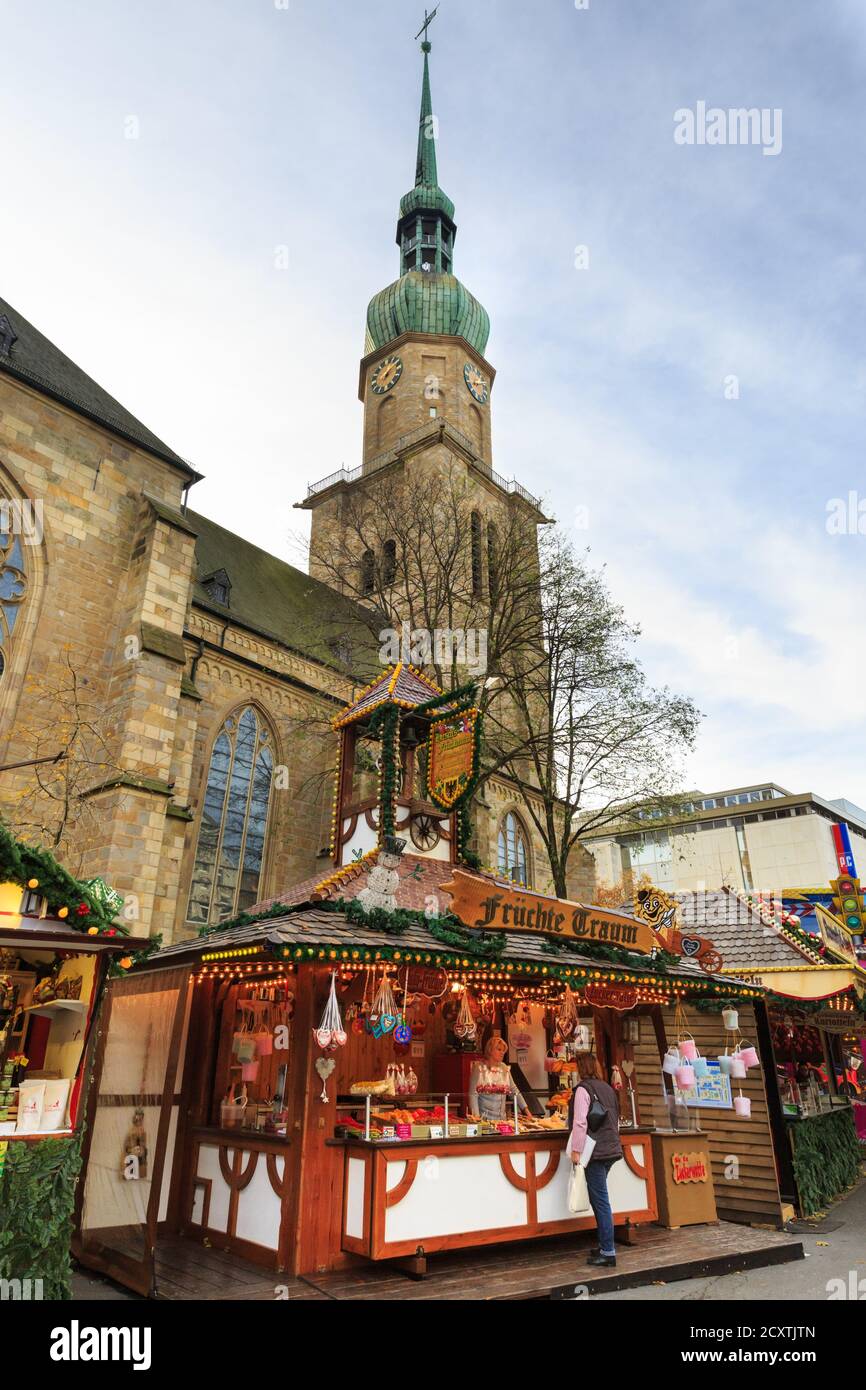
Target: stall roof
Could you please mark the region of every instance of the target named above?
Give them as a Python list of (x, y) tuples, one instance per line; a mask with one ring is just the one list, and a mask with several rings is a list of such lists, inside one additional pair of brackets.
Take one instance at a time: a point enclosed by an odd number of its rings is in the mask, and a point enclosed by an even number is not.
[[(287, 908), (285, 915), (277, 915), (257, 922), (215, 931), (205, 936), (172, 944), (151, 956), (143, 968), (158, 968), (184, 958), (195, 958), (206, 953), (228, 951), (256, 945), (278, 951), (283, 947), (307, 946), (383, 950), (396, 947), (407, 952), (460, 955), (465, 953), (460, 948), (444, 944), (418, 920), (397, 937), (353, 921), (344, 912), (308, 903)], [(562, 966), (585, 966), (589, 969), (622, 971), (622, 965), (573, 952), (559, 952), (551, 948), (546, 937), (526, 933), (505, 933), (506, 945), (496, 961), (515, 961)], [(683, 960), (672, 977), (721, 983), (724, 977), (708, 974), (691, 961)], [(645, 965), (628, 963), (628, 971), (637, 975), (658, 976), (659, 965), (648, 958)], [(473, 957), (479, 969), (491, 963), (491, 957)]]
[(729, 888), (718, 891), (702, 891), (675, 894), (679, 902), (683, 927), (702, 931), (711, 938), (723, 959), (726, 970), (752, 971), (762, 968), (802, 968), (805, 962), (819, 967), (828, 963), (816, 944), (812, 947), (799, 943), (769, 912), (763, 915), (742, 896)]

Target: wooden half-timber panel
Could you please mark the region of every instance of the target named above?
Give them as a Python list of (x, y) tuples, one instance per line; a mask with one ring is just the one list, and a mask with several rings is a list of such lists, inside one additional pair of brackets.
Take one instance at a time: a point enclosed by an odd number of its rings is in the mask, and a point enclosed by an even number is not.
[[(700, 1123), (709, 1140), (718, 1213), (722, 1219), (780, 1223), (782, 1214), (774, 1150), (762, 1068), (752, 1068), (743, 1080), (732, 1079), (732, 1093), (734, 1097), (740, 1092), (751, 1100), (751, 1116), (747, 1119), (739, 1118), (734, 1109), (699, 1108)], [(702, 1013), (693, 1007), (687, 1011), (689, 1028), (702, 1055), (714, 1059), (730, 1044), (731, 1034), (726, 1035), (720, 1013)], [(744, 1039), (756, 1044), (756, 1030), (753, 1006), (741, 1004), (739, 1010), (740, 1029)], [(670, 1041), (676, 1041), (672, 1009), (664, 1011), (665, 1030)], [(660, 1095), (661, 1079), (658, 1075), (656, 1084)]]

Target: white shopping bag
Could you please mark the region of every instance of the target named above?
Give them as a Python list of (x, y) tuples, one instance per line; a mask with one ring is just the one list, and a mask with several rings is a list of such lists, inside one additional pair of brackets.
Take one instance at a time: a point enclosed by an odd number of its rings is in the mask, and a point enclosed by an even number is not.
[(584, 1146), (580, 1156), (580, 1166), (585, 1170), (591, 1158), (597, 1142), (592, 1136), (587, 1135), (585, 1139)]
[(568, 1186), (568, 1208), (570, 1213), (574, 1215), (581, 1215), (591, 1212), (591, 1205), (589, 1201), (585, 1170), (581, 1164), (573, 1164)]

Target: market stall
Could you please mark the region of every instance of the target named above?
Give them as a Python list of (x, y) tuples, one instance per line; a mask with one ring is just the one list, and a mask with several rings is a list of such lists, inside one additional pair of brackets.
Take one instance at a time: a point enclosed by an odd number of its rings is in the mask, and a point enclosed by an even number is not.
[(855, 1124), (855, 1107), (864, 1091), (861, 1040), (866, 1034), (866, 972), (862, 969), (852, 940), (824, 908), (817, 909), (820, 938), (803, 932), (793, 916), (745, 895), (726, 890), (717, 898), (711, 928), (724, 954), (723, 975), (758, 985), (767, 991), (766, 1025), (754, 1036), (767, 1074), (771, 1122), (783, 1196), (804, 1215), (820, 1210), (857, 1180), (862, 1156)]
[(80, 1165), (81, 1105), (88, 1045), (112, 957), (130, 965), (129, 944), (113, 920), (121, 900), (98, 878), (82, 884), (63, 870), (49, 854), (17, 842), (0, 825), (0, 1231), (0, 1278), (8, 1282), (13, 1297), (68, 1298), (69, 1252), (74, 1198)]
[[(593, 1218), (568, 1211), (567, 1115), (581, 1053), (592, 1053), (618, 1094), (623, 1158), (610, 1170), (609, 1183), (620, 1239), (658, 1216), (651, 1136), (655, 1130), (699, 1144), (712, 1105), (726, 1107), (726, 1123), (771, 1153), (755, 1193), (751, 1171), (738, 1188), (754, 1216), (777, 1222), (781, 1215), (759, 1074), (742, 1072), (755, 1109), (715, 1083), (707, 1047), (725, 1047), (720, 1018), (704, 1023), (705, 1044), (695, 1043), (699, 1003), (735, 994), (748, 1012), (763, 990), (719, 976), (721, 957), (708, 936), (677, 927), (675, 904), (645, 893), (621, 913), (534, 893), (481, 870), (470, 850), (469, 800), (475, 784), (480, 717), (470, 688), (444, 695), (417, 671), (399, 664), (368, 687), (334, 722), (339, 735), (333, 820), (333, 869), (230, 921), (160, 951), (113, 992), (94, 1097), (95, 1115), (77, 1254), (85, 1263), (152, 1292), (159, 1234), (199, 1241), (272, 1269), (304, 1275), (386, 1258), (406, 1261), (416, 1275), (438, 1251), (591, 1230)], [(147, 1179), (128, 1182), (116, 1158), (123, 1127), (104, 1118), (134, 1104), (148, 1152)], [(733, 1188), (721, 1169), (729, 1138), (710, 1135), (712, 1187)]]

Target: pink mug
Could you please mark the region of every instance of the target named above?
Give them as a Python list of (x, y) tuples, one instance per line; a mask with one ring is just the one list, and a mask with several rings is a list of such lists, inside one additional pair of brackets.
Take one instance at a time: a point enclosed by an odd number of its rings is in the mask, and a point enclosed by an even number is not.
[(751, 1111), (751, 1100), (747, 1097), (739, 1095), (734, 1098), (734, 1106), (736, 1114), (740, 1117), (745, 1118), (750, 1117)]
[(256, 1081), (259, 1069), (259, 1061), (254, 1061), (242, 1063), (241, 1071), (243, 1081)]
[(741, 1047), (738, 1054), (747, 1069), (759, 1065), (759, 1058), (756, 1049), (750, 1045)]
[(697, 1056), (697, 1048), (693, 1039), (687, 1039), (679, 1042), (679, 1050), (682, 1057), (687, 1060), (691, 1061)]
[(688, 1064), (678, 1067), (676, 1074), (676, 1079), (678, 1087), (683, 1090), (687, 1090), (694, 1086), (696, 1079), (694, 1068)]
[(731, 1057), (730, 1076), (736, 1078), (744, 1078), (746, 1074), (746, 1065), (738, 1054)]

